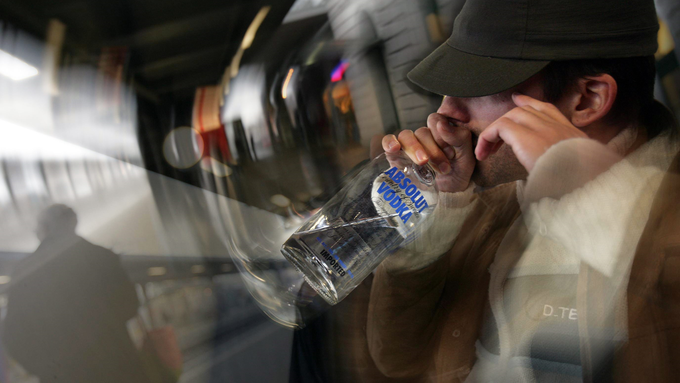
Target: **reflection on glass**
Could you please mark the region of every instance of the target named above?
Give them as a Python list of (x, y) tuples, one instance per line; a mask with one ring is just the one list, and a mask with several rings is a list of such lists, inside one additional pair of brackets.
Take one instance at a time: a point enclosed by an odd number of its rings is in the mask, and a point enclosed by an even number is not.
[(163, 146), (163, 153), (166, 161), (171, 165), (179, 169), (186, 169), (196, 164), (200, 159), (203, 153), (204, 147), (204, 143), (202, 138), (194, 129), (187, 127), (181, 127), (171, 131), (165, 139)]

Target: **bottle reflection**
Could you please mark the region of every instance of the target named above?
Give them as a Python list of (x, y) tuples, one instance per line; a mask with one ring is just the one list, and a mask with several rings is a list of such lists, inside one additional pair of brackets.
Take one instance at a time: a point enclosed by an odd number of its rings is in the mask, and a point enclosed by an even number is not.
[(141, 359), (127, 332), (126, 321), (136, 316), (139, 302), (133, 285), (125, 274), (118, 255), (109, 250), (91, 243), (76, 235), (77, 217), (74, 211), (66, 205), (54, 204), (40, 213), (36, 233), (41, 243), (35, 252), (26, 258), (16, 267), (8, 291), (8, 308), (4, 331), (4, 340), (9, 354), (29, 372), (39, 377), (41, 382), (59, 381), (68, 382), (148, 382)]

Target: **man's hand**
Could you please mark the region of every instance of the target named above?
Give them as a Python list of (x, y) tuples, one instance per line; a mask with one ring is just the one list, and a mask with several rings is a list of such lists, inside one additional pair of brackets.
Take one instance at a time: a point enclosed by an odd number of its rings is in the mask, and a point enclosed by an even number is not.
[(487, 127), (480, 135), (475, 152), (478, 161), (483, 161), (498, 150), (503, 143), (510, 145), (516, 157), (528, 172), (532, 171), (537, 160), (542, 155), (553, 145), (559, 142), (570, 138), (587, 137), (585, 133), (577, 128), (552, 104), (543, 102), (522, 94), (516, 93), (512, 97), (517, 106)]
[(398, 138), (393, 135), (388, 135), (382, 138), (382, 146), (387, 153), (395, 153), (402, 149), (416, 164), (423, 165), (429, 161), (441, 174), (437, 176), (437, 184), (440, 192), (459, 192), (467, 189), (476, 163), (473, 151), (470, 131), (466, 128), (458, 127), (444, 115), (433, 113), (428, 116), (427, 127), (423, 127), (415, 131), (405, 130), (399, 133)]

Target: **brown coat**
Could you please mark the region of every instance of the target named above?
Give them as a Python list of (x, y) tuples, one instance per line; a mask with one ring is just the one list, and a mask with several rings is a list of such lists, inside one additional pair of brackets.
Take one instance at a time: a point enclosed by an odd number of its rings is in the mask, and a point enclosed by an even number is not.
[[(513, 183), (481, 193), (480, 200), (464, 225), (453, 248), (447, 255), (425, 269), (398, 275), (390, 274), (382, 265), (376, 272), (369, 305), (367, 333), (369, 350), (377, 366), (385, 375), (395, 377), (419, 377), (421, 381), (452, 382), (464, 381), (475, 362), (475, 342), (479, 338), (490, 280), (489, 268), (494, 260), (496, 252), (507, 231), (520, 214)], [(579, 334), (581, 339), (581, 361), (585, 382), (600, 381), (633, 382), (676, 382), (680, 376), (680, 202), (680, 156), (676, 156), (655, 198), (646, 227), (638, 244), (627, 289), (628, 330), (629, 340), (617, 349), (608, 364), (612, 367), (604, 372), (594, 370), (594, 366), (602, 364), (601, 357), (590, 340), (597, 326), (593, 324), (605, 297), (598, 295), (598, 285), (606, 282), (605, 277), (584, 263), (581, 267), (577, 297)], [(517, 256), (499, 260), (494, 266), (510, 269), (522, 252), (514, 252)]]

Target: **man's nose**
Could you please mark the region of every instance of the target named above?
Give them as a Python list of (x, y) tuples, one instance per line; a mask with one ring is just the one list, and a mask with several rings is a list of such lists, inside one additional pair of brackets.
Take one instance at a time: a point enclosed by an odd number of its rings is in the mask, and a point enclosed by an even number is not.
[(465, 100), (460, 98), (445, 96), (437, 112), (438, 113), (447, 117), (451, 119), (456, 120), (463, 123), (468, 123), (470, 120), (470, 118)]

